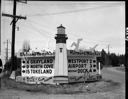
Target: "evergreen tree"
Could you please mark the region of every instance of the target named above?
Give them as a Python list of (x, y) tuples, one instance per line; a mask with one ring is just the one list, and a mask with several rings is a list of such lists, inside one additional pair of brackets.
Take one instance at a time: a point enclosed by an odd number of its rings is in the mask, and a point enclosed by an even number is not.
[(111, 61), (111, 65), (114, 66), (118, 66), (119, 64), (119, 59), (115, 53), (111, 53), (110, 56), (110, 58), (109, 58)]
[[(15, 63), (13, 67), (12, 66), (12, 71), (17, 70), (19, 68), (21, 68), (21, 59), (16, 57), (15, 55), (14, 60), (15, 62), (13, 63)], [(11, 60), (11, 58), (5, 63), (4, 67), (4, 71), (10, 71), (11, 67), (12, 58)]]
[(101, 63), (104, 65), (106, 65), (106, 55), (107, 55), (104, 49), (102, 49), (101, 54)]

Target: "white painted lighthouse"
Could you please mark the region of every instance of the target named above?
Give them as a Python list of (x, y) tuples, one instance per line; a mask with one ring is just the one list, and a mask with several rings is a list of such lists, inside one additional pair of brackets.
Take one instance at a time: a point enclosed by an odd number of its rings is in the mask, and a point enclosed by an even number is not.
[(57, 26), (57, 33), (55, 37), (56, 41), (56, 45), (55, 58), (55, 67), (54, 78), (54, 82), (57, 83), (68, 83), (68, 73), (67, 58), (67, 54), (66, 41), (68, 38), (66, 34), (65, 33), (65, 26), (64, 28), (61, 24), (58, 28)]

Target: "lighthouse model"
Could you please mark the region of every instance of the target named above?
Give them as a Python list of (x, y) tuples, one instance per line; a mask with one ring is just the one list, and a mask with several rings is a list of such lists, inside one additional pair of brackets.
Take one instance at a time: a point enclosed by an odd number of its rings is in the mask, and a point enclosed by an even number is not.
[(57, 33), (55, 37), (56, 41), (56, 45), (55, 58), (55, 67), (54, 78), (54, 82), (57, 83), (68, 83), (68, 73), (67, 58), (67, 52), (66, 45), (66, 41), (68, 38), (66, 34), (65, 33), (65, 26), (64, 28), (61, 24), (61, 26), (57, 27)]

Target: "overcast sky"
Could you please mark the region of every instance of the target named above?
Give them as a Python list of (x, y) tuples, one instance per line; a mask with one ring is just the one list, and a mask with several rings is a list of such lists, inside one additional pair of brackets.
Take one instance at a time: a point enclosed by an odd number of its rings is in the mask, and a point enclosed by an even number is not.
[[(46, 1), (38, 1), (32, 2), (28, 1), (27, 4), (17, 3), (17, 15), (27, 16), (27, 20), (18, 20), (17, 24), (16, 33), (16, 43), (15, 47), (16, 51), (17, 51), (22, 48), (23, 41), (25, 40), (29, 40), (32, 49), (39, 48), (37, 49), (42, 49), (46, 48), (47, 49), (54, 50), (55, 48), (55, 41), (54, 37), (57, 32), (57, 28), (61, 23), (66, 29), (66, 33), (68, 37), (67, 44), (67, 48), (69, 49), (73, 49), (69, 46), (71, 46), (72, 42), (76, 42), (78, 38), (83, 38), (83, 42), (82, 40), (79, 46), (87, 48), (92, 47), (96, 44), (100, 45), (95, 49), (100, 51), (105, 48), (105, 51), (108, 51), (107, 46), (110, 45), (110, 53), (114, 52), (118, 54), (124, 54), (125, 50), (125, 42), (124, 44), (125, 36), (125, 2), (99, 2), (97, 1), (93, 2), (81, 1), (83, 2), (63, 1), (52, 1), (54, 2)], [(3, 53), (4, 51), (5, 45), (3, 45), (3, 42), (9, 39), (11, 40), (12, 25), (11, 27), (10, 23), (12, 19), (8, 17), (2, 17), (2, 45)], [(2, 12), (12, 14), (13, 3), (10, 1), (3, 1), (2, 6)]]

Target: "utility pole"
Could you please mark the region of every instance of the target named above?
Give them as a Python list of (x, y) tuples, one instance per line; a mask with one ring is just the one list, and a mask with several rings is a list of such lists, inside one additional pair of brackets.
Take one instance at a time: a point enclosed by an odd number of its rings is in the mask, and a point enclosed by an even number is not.
[(14, 59), (15, 53), (15, 33), (16, 23), (18, 20), (19, 19), (26, 19), (26, 17), (18, 16), (16, 14), (17, 0), (13, 0), (13, 15), (8, 14), (4, 14), (4, 13), (1, 15), (8, 17), (12, 17), (13, 19), (11, 23), (12, 25), (12, 38), (11, 51), (11, 60), (12, 58), (10, 73), (12, 71), (12, 67), (13, 67), (15, 63)]
[[(1, 18), (0, 18), (0, 61), (2, 62), (1, 60)], [(0, 16), (1, 16), (1, 9), (2, 7), (1, 7), (1, 4), (2, 3), (1, 0), (0, 0)], [(0, 88), (1, 88), (1, 77), (0, 77)], [(2, 70), (1, 70), (1, 68), (0, 68), (0, 74)], [(1, 67), (1, 66), (0, 66)]]
[(109, 52), (110, 44), (108, 44), (108, 54), (109, 56)]
[[(1, 54), (1, 33), (2, 35), (1, 30), (1, 17), (0, 20), (0, 56)], [(1, 8), (2, 3), (1, 5), (2, 1), (3, 0), (0, 0), (0, 17), (1, 15), (1, 10), (2, 6)]]
[(109, 64), (109, 49), (110, 45), (108, 43), (108, 66)]
[[(128, 72), (128, 27), (126, 27), (125, 36), (125, 68), (127, 74)], [(128, 82), (128, 79), (127, 80)]]
[[(13, 65), (14, 67), (15, 62), (14, 64), (15, 60), (14, 62), (15, 50), (15, 35), (16, 21), (16, 17), (13, 17), (12, 23), (13, 21), (12, 26), (12, 38), (11, 51), (11, 60), (12, 58), (11, 66), (11, 70), (10, 70), (11, 72)], [(16, 0), (12, 1), (14, 2), (13, 5), (13, 16), (16, 16)]]
[(8, 51), (9, 49), (8, 48), (9, 40), (5, 41), (7, 42), (3, 42), (6, 44), (6, 50), (5, 48), (6, 52), (6, 58), (5, 59), (7, 63), (8, 59)]
[(6, 54), (6, 63), (8, 60), (8, 41), (7, 39), (7, 43)]

